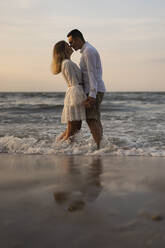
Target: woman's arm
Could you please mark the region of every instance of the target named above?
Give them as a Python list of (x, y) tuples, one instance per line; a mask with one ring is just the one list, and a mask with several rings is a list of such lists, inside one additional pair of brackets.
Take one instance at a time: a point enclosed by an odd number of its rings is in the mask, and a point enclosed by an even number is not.
[(77, 83), (76, 73), (75, 72), (71, 61), (70, 60), (66, 60), (63, 62), (62, 69), (62, 73), (67, 82), (69, 87), (73, 85), (76, 85)]

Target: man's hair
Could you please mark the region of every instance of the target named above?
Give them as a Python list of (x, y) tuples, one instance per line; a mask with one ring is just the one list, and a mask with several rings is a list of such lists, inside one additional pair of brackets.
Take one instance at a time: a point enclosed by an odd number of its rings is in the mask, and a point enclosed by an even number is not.
[(85, 40), (82, 33), (78, 30), (77, 29), (73, 29), (75, 30), (70, 31), (67, 36), (67, 37), (72, 36), (73, 40), (75, 38), (79, 38), (83, 41), (85, 41)]

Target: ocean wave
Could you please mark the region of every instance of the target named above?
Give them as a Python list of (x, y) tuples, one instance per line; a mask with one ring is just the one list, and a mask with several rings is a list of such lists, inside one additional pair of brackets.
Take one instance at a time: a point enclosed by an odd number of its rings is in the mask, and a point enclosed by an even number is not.
[(14, 96), (16, 97), (27, 98), (31, 98), (35, 97), (33, 98), (40, 97), (44, 97), (48, 98), (51, 97), (55, 98), (53, 97), (59, 97), (57, 96), (61, 97), (61, 96), (63, 97), (65, 93), (66, 92), (0, 92), (0, 98), (8, 98), (8, 97), (10, 98)]
[(151, 102), (155, 104), (164, 104), (165, 100), (165, 92), (110, 92), (112, 93), (107, 92), (104, 97), (104, 101), (116, 102), (119, 101), (127, 102), (141, 103), (146, 104)]
[(92, 137), (84, 137), (82, 133), (81, 133), (76, 136), (74, 142), (68, 142), (70, 141), (62, 142), (58, 142), (55, 136), (50, 138), (49, 140), (39, 139), (32, 137), (20, 138), (12, 136), (5, 136), (0, 138), (0, 153), (19, 154), (41, 154), (70, 155), (79, 155), (77, 154), (86, 155), (97, 155), (104, 156), (108, 155), (115, 156), (146, 156), (161, 157), (165, 157), (165, 147), (162, 147), (162, 150), (155, 147), (147, 147), (139, 146), (137, 147), (127, 143), (127, 146), (122, 140), (109, 137), (104, 137), (101, 145), (101, 149), (97, 150)]
[(62, 109), (63, 108), (63, 104), (20, 104), (18, 105), (11, 106), (5, 107), (1, 106), (0, 111), (3, 112), (14, 112), (12, 113), (19, 112), (36, 112), (53, 111), (57, 111)]

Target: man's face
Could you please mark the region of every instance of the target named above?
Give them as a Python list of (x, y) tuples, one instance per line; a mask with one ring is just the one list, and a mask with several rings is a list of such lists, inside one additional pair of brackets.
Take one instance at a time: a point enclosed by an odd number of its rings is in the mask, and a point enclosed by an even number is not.
[(81, 40), (78, 38), (72, 38), (72, 36), (69, 36), (68, 39), (68, 41), (71, 47), (76, 51), (79, 49), (81, 49)]

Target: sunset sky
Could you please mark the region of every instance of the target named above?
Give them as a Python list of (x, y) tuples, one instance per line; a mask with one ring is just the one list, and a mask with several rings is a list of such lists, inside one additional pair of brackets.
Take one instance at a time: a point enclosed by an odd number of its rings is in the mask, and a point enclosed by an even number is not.
[[(97, 48), (101, 56), (103, 68), (103, 78), (108, 91), (165, 91), (165, 0), (109, 0), (93, 1), (85, 0), (81, 1), (77, 0), (66, 1), (62, 0), (1, 0), (0, 5), (0, 28), (1, 32), (0, 37), (0, 91), (66, 91), (66, 84), (61, 74), (55, 76), (51, 74), (50, 67), (52, 56), (52, 50), (54, 43), (63, 39), (67, 40), (66, 36), (69, 31), (75, 28), (79, 29), (83, 33), (86, 40)], [(72, 57), (72, 60), (78, 63), (80, 58), (80, 52), (75, 52)]]

